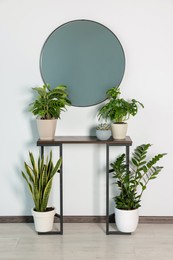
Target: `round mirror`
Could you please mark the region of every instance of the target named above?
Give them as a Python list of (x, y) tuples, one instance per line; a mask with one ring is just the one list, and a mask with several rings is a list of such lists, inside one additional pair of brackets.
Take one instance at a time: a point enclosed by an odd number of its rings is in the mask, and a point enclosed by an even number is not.
[(125, 57), (123, 49), (117, 37), (108, 28), (97, 22), (86, 20), (75, 20), (62, 25), (53, 31), (46, 40), (43, 46), (40, 57), (40, 69), (42, 78), (45, 84), (50, 84), (52, 88), (61, 85), (66, 85), (68, 88), (69, 97), (73, 106), (78, 106), (82, 107), (95, 105), (105, 100), (106, 98), (106, 92), (109, 88), (120, 85), (125, 71)]

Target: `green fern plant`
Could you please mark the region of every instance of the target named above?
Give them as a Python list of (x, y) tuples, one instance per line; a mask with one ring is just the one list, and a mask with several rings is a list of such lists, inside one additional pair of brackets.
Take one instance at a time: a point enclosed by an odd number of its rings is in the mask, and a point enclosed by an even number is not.
[(147, 160), (147, 154), (148, 150), (151, 146), (151, 144), (142, 144), (135, 149), (130, 162), (130, 169), (128, 169), (126, 162), (125, 154), (120, 155), (111, 165), (113, 169), (113, 173), (112, 177), (116, 179), (114, 184), (118, 186), (120, 193), (119, 195), (114, 197), (116, 208), (121, 209), (128, 210), (135, 209), (140, 207), (141, 198), (143, 193), (146, 188), (149, 181), (155, 179), (163, 168), (162, 166), (156, 166), (157, 162), (164, 156), (167, 154), (163, 153), (155, 155), (152, 159)]
[(28, 185), (28, 187), (31, 193), (35, 206), (35, 211), (41, 212), (45, 212), (47, 207), (48, 202), (52, 186), (52, 182), (53, 178), (56, 173), (60, 168), (62, 161), (61, 157), (56, 163), (54, 167), (54, 165), (52, 159), (52, 150), (48, 158), (44, 159), (44, 156), (39, 156), (37, 162), (34, 158), (33, 154), (29, 151), (30, 165), (25, 162), (24, 161), (25, 173), (22, 170), (22, 175)]
[(30, 109), (28, 110), (34, 114), (34, 115), (39, 117), (42, 119), (52, 119), (52, 118), (56, 119), (60, 118), (60, 116), (61, 112), (66, 110), (66, 106), (72, 105), (71, 104), (70, 100), (68, 98), (67, 87), (63, 85), (58, 86), (52, 89), (51, 89), (49, 84), (46, 84), (41, 87), (36, 87), (32, 89), (37, 92), (38, 96), (34, 102), (30, 104)]

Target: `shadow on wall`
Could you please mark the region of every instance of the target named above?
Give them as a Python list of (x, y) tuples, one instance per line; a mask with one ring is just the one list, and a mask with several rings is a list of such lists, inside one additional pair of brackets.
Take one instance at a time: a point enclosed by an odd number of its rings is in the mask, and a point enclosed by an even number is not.
[[(31, 209), (34, 205), (33, 206), (33, 201), (32, 201), (30, 192), (29, 191), (26, 183), (22, 176), (21, 171), (22, 169), (24, 172), (24, 162), (23, 155), (19, 160), (19, 165), (16, 165), (15, 168), (14, 175), (15, 173), (16, 182), (13, 181), (13, 179), (11, 179), (11, 185), (10, 185), (13, 191), (15, 197), (17, 197), (18, 202), (23, 205), (21, 214), (24, 215), (31, 215)], [(18, 184), (21, 183), (21, 185)], [(19, 197), (20, 199), (20, 200), (18, 199)]]
[(29, 123), (30, 123), (30, 125), (31, 137), (32, 137), (30, 142), (27, 144), (30, 145), (34, 143), (36, 146), (36, 143), (39, 137), (36, 123), (36, 119), (31, 119)]
[[(93, 170), (94, 174), (93, 179), (93, 206), (92, 204), (94, 215), (99, 215), (99, 213), (101, 210), (101, 200), (102, 196), (101, 192), (102, 190), (100, 186), (101, 184), (101, 176), (100, 176), (102, 172), (101, 171), (99, 162), (100, 156), (100, 146), (97, 145), (93, 147), (94, 151), (93, 153), (94, 157), (93, 162)], [(94, 127), (90, 132), (90, 135), (95, 135), (94, 131), (95, 131)], [(94, 132), (91, 132), (92, 131)]]
[[(22, 209), (22, 215), (31, 215), (31, 208), (34, 206), (32, 198), (24, 179), (23, 178), (21, 173), (22, 169), (24, 171), (25, 169), (24, 164), (25, 160), (27, 163), (29, 160), (29, 151), (37, 150), (36, 151), (36, 153), (39, 154), (39, 150), (37, 146), (36, 147), (36, 143), (38, 139), (38, 133), (37, 128), (36, 121), (32, 114), (29, 110), (29, 104), (32, 103), (35, 94), (34, 94), (31, 86), (27, 86), (28, 91), (27, 95), (32, 98), (27, 100), (27, 104), (25, 100), (25, 102), (23, 105), (23, 112), (25, 120), (26, 118), (26, 123), (29, 130), (29, 141), (27, 137), (26, 138), (23, 144), (22, 150), (24, 151), (24, 154), (21, 154), (19, 159), (18, 161), (18, 165), (15, 165), (15, 176), (17, 181), (16, 182), (12, 182), (11, 185), (13, 192), (16, 197), (21, 199), (20, 202), (23, 206)], [(22, 185), (17, 185), (19, 183)]]
[[(100, 144), (93, 147), (94, 151), (93, 170), (94, 168), (93, 185), (93, 212), (96, 212), (97, 215), (100, 215), (105, 216), (106, 214), (106, 148), (104, 144)], [(110, 195), (109, 201), (109, 205), (110, 215), (113, 211), (114, 213), (114, 205), (112, 199), (112, 198)], [(110, 193), (111, 195), (111, 190)]]
[(36, 143), (39, 137), (36, 122), (36, 118), (34, 118), (33, 113), (29, 111), (30, 105), (36, 97), (36, 95), (33, 91), (32, 86), (28, 87), (28, 96), (32, 97), (29, 100), (28, 98), (27, 105), (25, 102), (25, 106), (23, 110), (24, 118), (26, 118), (28, 122), (29, 128), (29, 135), (31, 139), (30, 140), (26, 140), (25, 147), (27, 151), (31, 148), (30, 147), (36, 146)]
[(90, 128), (89, 131), (89, 135), (92, 136), (96, 136), (96, 125), (94, 128), (94, 126)]

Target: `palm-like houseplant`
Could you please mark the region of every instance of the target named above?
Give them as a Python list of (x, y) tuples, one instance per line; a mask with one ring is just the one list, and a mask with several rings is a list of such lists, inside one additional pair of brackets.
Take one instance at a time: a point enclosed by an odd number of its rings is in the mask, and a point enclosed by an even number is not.
[[(151, 144), (144, 144), (139, 146), (135, 149), (130, 161), (130, 166), (129, 170), (126, 161), (125, 154), (120, 155), (111, 165), (113, 169), (113, 173), (112, 177), (116, 179), (115, 184), (119, 188), (120, 194), (114, 197), (115, 205), (115, 209), (116, 223), (120, 231), (127, 232), (132, 231), (130, 230), (124, 231), (124, 224), (126, 225), (128, 223), (121, 223), (121, 220), (124, 221), (122, 216), (120, 214), (125, 212), (128, 214), (132, 214), (131, 212), (135, 213), (136, 218), (136, 222), (134, 226), (132, 232), (136, 229), (138, 222), (138, 211), (137, 209), (141, 206), (140, 202), (144, 191), (148, 185), (149, 181), (155, 179), (163, 168), (162, 166), (157, 166), (157, 162), (164, 156), (167, 154), (163, 153), (159, 153), (150, 159), (147, 159), (147, 154), (148, 150), (151, 146)], [(129, 221), (129, 219), (126, 220)]]
[(102, 118), (106, 120), (109, 119), (112, 121), (112, 125), (113, 137), (115, 139), (124, 139), (126, 135), (127, 129), (127, 125), (126, 121), (131, 117), (129, 116), (134, 116), (137, 114), (139, 106), (144, 107), (143, 104), (138, 101), (134, 99), (130, 100), (126, 100), (120, 97), (121, 92), (119, 87), (114, 87), (110, 89), (109, 89), (106, 93), (108, 101), (103, 107), (101, 107), (98, 113), (98, 118), (100, 119)]
[[(32, 89), (37, 92), (38, 96), (36, 97), (35, 101), (30, 104), (30, 112), (32, 112), (37, 118), (37, 123), (39, 134), (41, 139), (48, 140), (53, 139), (55, 134), (57, 119), (60, 119), (61, 113), (62, 111), (66, 111), (66, 106), (72, 105), (68, 97), (67, 87), (63, 85), (58, 86), (52, 89), (51, 89), (50, 85), (46, 84), (41, 87), (36, 87)], [(49, 124), (48, 126), (46, 125)]]
[[(24, 178), (27, 184), (32, 196), (34, 204), (35, 205), (33, 210), (32, 211), (34, 217), (35, 227), (37, 231), (42, 232), (46, 232), (51, 230), (52, 229), (54, 214), (55, 216), (55, 209), (52, 207), (47, 207), (51, 191), (53, 178), (61, 166), (62, 160), (61, 158), (57, 161), (55, 165), (54, 164), (52, 160), (52, 151), (51, 151), (49, 156), (45, 160), (44, 156), (39, 156), (37, 162), (34, 158), (33, 154), (29, 151), (30, 165), (25, 162), (24, 163), (25, 171), (26, 172), (22, 171), (22, 175)], [(37, 218), (36, 220), (37, 215), (41, 216), (42, 218), (41, 212), (45, 215), (47, 214), (51, 216), (51, 219), (49, 223), (48, 222), (48, 227), (42, 226), (42, 223), (37, 223)]]

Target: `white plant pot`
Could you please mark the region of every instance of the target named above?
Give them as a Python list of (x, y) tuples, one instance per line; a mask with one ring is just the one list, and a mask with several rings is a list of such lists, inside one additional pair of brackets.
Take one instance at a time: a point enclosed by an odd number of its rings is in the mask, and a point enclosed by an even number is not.
[(34, 211), (34, 209), (32, 209), (32, 213), (34, 220), (35, 230), (38, 232), (47, 232), (52, 230), (54, 221), (55, 212), (55, 208), (54, 207), (51, 211), (41, 212)]
[(37, 125), (39, 136), (41, 140), (53, 140), (55, 136), (56, 125), (57, 123), (57, 119), (49, 119), (51, 120), (45, 119), (47, 120), (40, 119), (36, 119), (37, 123)]
[(130, 210), (122, 210), (115, 208), (115, 219), (116, 225), (118, 230), (122, 232), (130, 232), (130, 233), (135, 231), (137, 227), (139, 220), (139, 216), (138, 209)]
[(112, 129), (112, 133), (113, 139), (125, 139), (126, 137), (127, 131), (127, 127), (128, 127), (127, 123), (119, 123), (121, 124), (117, 123), (114, 123), (111, 125)]

